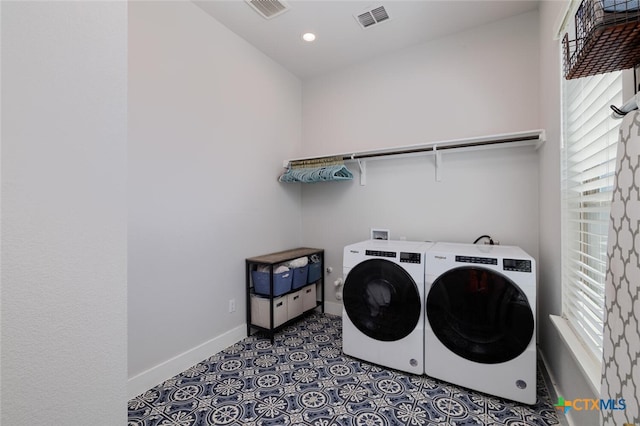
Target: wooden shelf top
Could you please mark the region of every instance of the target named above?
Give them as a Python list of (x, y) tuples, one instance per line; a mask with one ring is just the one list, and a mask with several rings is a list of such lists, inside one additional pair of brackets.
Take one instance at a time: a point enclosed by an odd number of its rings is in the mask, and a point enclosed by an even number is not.
[(322, 249), (302, 247), (263, 255), (249, 258), (246, 259), (247, 262), (255, 263), (268, 264), (276, 264), (301, 257), (307, 256), (325, 251)]

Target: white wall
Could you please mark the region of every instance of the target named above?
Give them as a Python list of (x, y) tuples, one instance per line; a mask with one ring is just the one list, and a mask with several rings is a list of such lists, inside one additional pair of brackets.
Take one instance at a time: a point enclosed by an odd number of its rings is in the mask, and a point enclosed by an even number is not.
[(535, 11), (382, 56), (369, 62), (303, 82), (303, 150), (306, 155), (329, 154), (350, 151), (404, 145), (534, 129), (539, 125), (537, 102), (538, 96), (538, 28), (537, 13)]
[[(298, 186), (284, 186), (277, 182), (283, 160), (300, 153), (301, 87), (299, 80), (191, 3), (185, 2), (129, 2), (129, 9), (129, 300), (129, 356), (130, 396), (147, 389), (245, 336), (245, 258), (297, 246), (300, 241), (300, 190)], [(228, 301), (235, 298), (237, 311), (228, 313)]]
[[(326, 154), (534, 129), (539, 128), (538, 109), (538, 14), (532, 12), (401, 51), (352, 68), (303, 82), (303, 150), (306, 155)], [(538, 257), (538, 153), (530, 147), (443, 154), (442, 182), (436, 182), (433, 157), (428, 156), (371, 161), (367, 162), (367, 185), (359, 186), (357, 165), (349, 165), (355, 176), (355, 181), (303, 185), (302, 216), (305, 245), (325, 248), (327, 263), (336, 271), (327, 277), (329, 284), (342, 275), (342, 248), (347, 244), (368, 238), (370, 227), (390, 228), (392, 239), (460, 241), (470, 243), (483, 234), (491, 234), (503, 244), (520, 245), (534, 257)], [(328, 301), (335, 302), (334, 292), (329, 285), (326, 296)]]
[[(561, 201), (560, 184), (561, 96), (561, 70), (559, 41), (554, 38), (562, 15), (568, 3), (555, 1), (543, 1), (540, 5), (540, 107), (541, 126), (547, 131), (547, 141), (540, 151), (540, 203), (539, 207), (540, 211), (540, 256), (538, 261), (539, 275), (538, 283), (540, 347), (559, 394), (568, 400), (583, 398), (600, 398), (591, 389), (565, 344), (560, 338), (556, 329), (551, 323), (549, 318), (550, 314), (558, 315), (562, 314), (561, 269)], [(567, 415), (575, 425), (598, 425), (598, 412), (571, 410)]]
[(2, 263), (1, 394), (0, 423), (13, 426), (50, 425), (86, 425), (89, 417), (92, 424), (108, 426), (126, 423), (126, 122), (127, 2), (2, 2), (2, 212)]

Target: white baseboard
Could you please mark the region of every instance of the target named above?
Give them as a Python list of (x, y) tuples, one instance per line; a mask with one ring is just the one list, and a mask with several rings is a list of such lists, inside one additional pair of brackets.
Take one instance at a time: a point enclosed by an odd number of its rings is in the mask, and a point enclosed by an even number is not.
[[(246, 337), (246, 323), (235, 328), (202, 344), (151, 368), (128, 379), (127, 386), (128, 399), (131, 399), (139, 395), (211, 356), (242, 340)], [(341, 317), (343, 304), (334, 302), (325, 302), (325, 313)]]
[[(549, 394), (552, 400), (552, 402), (557, 401), (558, 396), (560, 394), (554, 374), (550, 371), (549, 365), (543, 352), (538, 349), (537, 354), (539, 359), (544, 365), (545, 374), (543, 376), (546, 384), (548, 388)], [(565, 415), (562, 411), (557, 412), (560, 423), (560, 426), (575, 426), (571, 419)]]
[(324, 305), (325, 311), (325, 313), (335, 315), (342, 316), (342, 311), (343, 307), (342, 303), (330, 302), (325, 301)]
[(127, 386), (128, 400), (152, 388), (170, 378), (186, 370), (192, 366), (236, 343), (246, 337), (246, 324), (241, 325), (204, 343), (132, 377), (128, 379)]

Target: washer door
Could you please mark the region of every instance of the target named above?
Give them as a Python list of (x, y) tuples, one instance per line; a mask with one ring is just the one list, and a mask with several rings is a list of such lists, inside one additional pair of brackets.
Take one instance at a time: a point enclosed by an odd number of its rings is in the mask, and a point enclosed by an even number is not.
[(435, 335), (449, 350), (466, 359), (481, 363), (490, 364), (506, 362), (519, 356), (528, 346), (533, 336), (534, 328), (533, 312), (524, 293), (508, 278), (495, 271), (477, 267), (460, 267), (446, 272), (436, 279), (431, 288), (427, 297), (426, 310), (428, 321)]
[(345, 310), (349, 318), (356, 328), (366, 335), (378, 341), (394, 341), (402, 339), (411, 333), (416, 327), (420, 319), (421, 311), (421, 300), (417, 285), (410, 275), (400, 266), (392, 262), (381, 259), (372, 259), (359, 263), (347, 275), (343, 291), (343, 301)]

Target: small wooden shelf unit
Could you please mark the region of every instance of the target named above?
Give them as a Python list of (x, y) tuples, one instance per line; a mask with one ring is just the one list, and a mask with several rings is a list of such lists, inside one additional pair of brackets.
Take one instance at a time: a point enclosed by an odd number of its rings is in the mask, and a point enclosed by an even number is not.
[[(304, 314), (319, 307), (324, 313), (324, 249), (302, 247), (289, 250), (267, 254), (246, 259), (246, 294), (247, 336), (251, 335), (252, 329), (267, 332), (273, 344), (275, 333), (280, 329), (300, 318)], [(305, 283), (302, 287), (274, 296), (274, 269), (280, 264), (302, 257), (308, 257), (316, 255), (320, 258), (320, 276), (315, 282)], [(274, 314), (276, 309), (275, 303), (279, 304), (278, 309), (282, 309), (282, 304), (287, 304), (288, 300), (295, 301), (297, 306), (298, 299), (304, 293), (308, 293), (313, 292), (311, 304), (305, 304), (305, 309), (292, 310), (285, 318), (278, 314), (281, 323), (277, 324)], [(269, 270), (269, 294), (262, 294), (258, 296), (255, 291), (251, 272), (256, 270), (258, 266), (267, 266)], [(268, 317), (265, 315), (268, 309)]]

